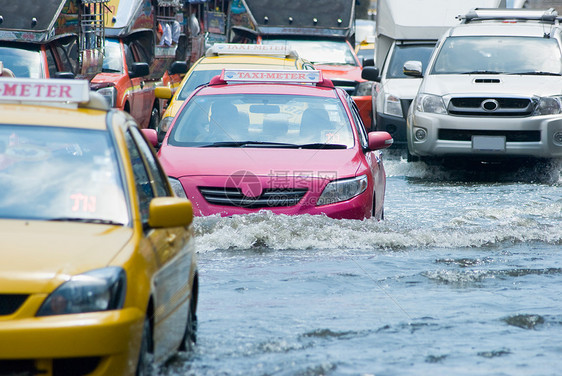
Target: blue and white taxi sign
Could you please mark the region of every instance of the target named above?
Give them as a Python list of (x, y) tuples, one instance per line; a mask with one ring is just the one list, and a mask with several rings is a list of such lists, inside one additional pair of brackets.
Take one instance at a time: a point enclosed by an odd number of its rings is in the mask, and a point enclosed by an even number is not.
[(35, 102), (82, 103), (90, 101), (90, 94), (89, 83), (85, 80), (55, 79), (40, 79), (18, 78), (0, 78), (0, 101)]
[(298, 53), (287, 45), (275, 45), (253, 44), (220, 43), (216, 43), (206, 51), (206, 56), (231, 55), (253, 55), (272, 56), (297, 57)]
[(221, 80), (228, 82), (266, 82), (289, 83), (318, 83), (323, 81), (322, 73), (318, 70), (284, 70), (280, 71), (264, 70), (232, 70), (226, 69), (222, 71)]

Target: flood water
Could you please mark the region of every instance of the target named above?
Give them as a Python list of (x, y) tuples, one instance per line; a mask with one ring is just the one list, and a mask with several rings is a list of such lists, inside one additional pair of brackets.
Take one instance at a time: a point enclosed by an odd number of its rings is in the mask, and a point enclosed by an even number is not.
[(199, 257), (200, 287), (198, 341), (193, 354), (181, 353), (158, 371), (160, 375), (472, 375), (560, 375), (562, 368), (562, 181), (552, 184), (533, 183), (533, 179), (493, 179), (469, 177), (421, 163), (409, 163), (397, 156), (386, 155), (385, 165), (388, 177), (384, 221), (342, 221), (310, 216), (292, 217), (261, 214), (228, 218), (211, 217), (197, 218), (195, 224)]

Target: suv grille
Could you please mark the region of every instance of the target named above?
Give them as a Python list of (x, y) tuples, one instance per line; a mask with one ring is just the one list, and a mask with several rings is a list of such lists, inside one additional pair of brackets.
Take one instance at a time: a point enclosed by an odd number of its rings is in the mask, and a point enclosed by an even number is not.
[(450, 101), (448, 110), (451, 115), (476, 116), (502, 116), (506, 117), (513, 116), (528, 116), (532, 114), (534, 110), (533, 102), (528, 98), (503, 98), (469, 97), (467, 98), (454, 98)]
[(297, 204), (308, 191), (305, 189), (265, 189), (260, 196), (255, 198), (245, 196), (238, 188), (198, 187), (205, 200), (211, 204), (249, 208), (284, 207), (293, 206)]
[(24, 302), (27, 299), (28, 295), (14, 294), (0, 294), (0, 315), (9, 315), (13, 313), (19, 309), (19, 308)]
[(449, 129), (440, 129), (438, 132), (438, 138), (442, 140), (457, 141), (471, 141), (473, 135), (482, 136), (506, 136), (506, 142), (539, 142), (541, 139), (540, 131), (508, 131), (486, 130), (471, 130)]

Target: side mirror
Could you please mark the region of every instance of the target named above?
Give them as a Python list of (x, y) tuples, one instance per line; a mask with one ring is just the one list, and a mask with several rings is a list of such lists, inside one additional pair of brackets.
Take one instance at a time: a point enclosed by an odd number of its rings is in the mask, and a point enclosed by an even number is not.
[(367, 66), (362, 69), (361, 76), (364, 79), (370, 81), (380, 82), (380, 73), (379, 69), (373, 66)]
[(368, 133), (368, 146), (371, 151), (379, 150), (384, 149), (390, 147), (393, 143), (393, 138), (388, 132), (384, 131), (374, 131)]
[(148, 223), (151, 228), (162, 228), (186, 226), (191, 225), (193, 218), (193, 211), (191, 202), (188, 199), (176, 197), (156, 197), (151, 200), (149, 207), (149, 218)]
[(423, 77), (422, 70), (422, 62), (418, 61), (406, 61), (404, 64), (403, 69), (403, 73), (407, 76), (409, 76), (419, 78)]
[(157, 147), (158, 145), (158, 139), (157, 132), (155, 129), (151, 129), (147, 128), (145, 129), (141, 129), (142, 134), (144, 135), (147, 140), (153, 147)]
[(188, 69), (188, 64), (184, 61), (174, 61), (171, 65), (169, 71), (170, 75), (179, 74), (183, 74), (187, 73)]
[(366, 58), (368, 59), (364, 59), (364, 63), (363, 66), (366, 67), (374, 67), (375, 65), (374, 59), (372, 58)]
[(160, 86), (155, 88), (155, 97), (159, 98), (160, 99), (168, 99), (172, 98), (172, 91), (170, 87), (164, 86)]
[(130, 78), (135, 78), (149, 75), (150, 71), (149, 68), (149, 64), (144, 62), (134, 62), (132, 65), (132, 69), (129, 73)]

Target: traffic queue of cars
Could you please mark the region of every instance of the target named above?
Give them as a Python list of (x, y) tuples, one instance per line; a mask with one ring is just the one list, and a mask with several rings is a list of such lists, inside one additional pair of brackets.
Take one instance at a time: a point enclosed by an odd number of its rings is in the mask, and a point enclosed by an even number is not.
[(152, 147), (147, 143), (134, 119), (123, 111), (110, 109), (102, 95), (90, 91), (87, 80), (0, 78), (0, 198), (0, 375), (147, 375), (152, 368), (152, 360), (162, 362), (179, 350), (189, 349), (195, 339), (198, 278), (192, 226), (193, 212), (191, 202), (175, 195)]

